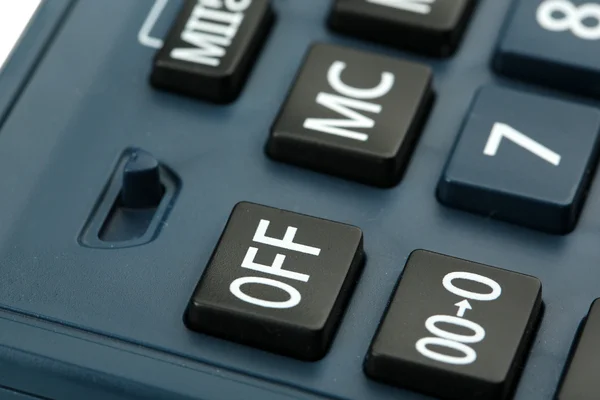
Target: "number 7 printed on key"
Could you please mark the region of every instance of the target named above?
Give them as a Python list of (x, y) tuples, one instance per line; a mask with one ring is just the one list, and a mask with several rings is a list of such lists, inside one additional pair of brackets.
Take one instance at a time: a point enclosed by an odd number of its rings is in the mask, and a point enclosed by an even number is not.
[(483, 152), (486, 156), (495, 156), (502, 140), (503, 137), (509, 140), (555, 166), (559, 165), (562, 157), (557, 153), (549, 149), (508, 125), (506, 124), (496, 122), (493, 127)]

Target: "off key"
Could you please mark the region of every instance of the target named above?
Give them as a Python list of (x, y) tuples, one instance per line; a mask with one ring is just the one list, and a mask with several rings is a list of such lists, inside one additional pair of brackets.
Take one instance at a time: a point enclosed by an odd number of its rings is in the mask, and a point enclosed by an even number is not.
[(214, 252), (190, 300), (184, 318), (188, 327), (193, 330), (302, 360), (315, 361), (325, 356), (331, 343), (364, 263), (363, 238), (362, 231), (357, 227), (252, 203), (242, 202), (235, 206)]
[(365, 373), (372, 378), (446, 399), (475, 400), (501, 400), (509, 398), (516, 384), (542, 310), (541, 283), (537, 278), (418, 249), (409, 258), (397, 289), (372, 344), (365, 363)]

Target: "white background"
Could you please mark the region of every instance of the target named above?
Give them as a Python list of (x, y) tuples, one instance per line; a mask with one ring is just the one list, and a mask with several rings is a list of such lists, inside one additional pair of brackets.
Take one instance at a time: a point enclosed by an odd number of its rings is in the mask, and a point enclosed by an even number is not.
[(1, 70), (29, 23), (42, 1), (43, 0), (0, 0), (0, 70)]

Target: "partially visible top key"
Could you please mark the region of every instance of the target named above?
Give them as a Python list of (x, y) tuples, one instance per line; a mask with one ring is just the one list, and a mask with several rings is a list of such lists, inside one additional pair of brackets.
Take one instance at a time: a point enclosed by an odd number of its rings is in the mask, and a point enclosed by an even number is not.
[(515, 2), (502, 37), (497, 47), (493, 65), (496, 71), (506, 76), (582, 95), (600, 97), (600, 0), (521, 0)]
[(476, 4), (476, 0), (335, 0), (329, 18), (329, 24), (331, 28), (339, 32), (434, 56), (449, 56), (456, 50), (465, 31)]
[(235, 100), (239, 95), (255, 60), (272, 24), (274, 17), (269, 0), (186, 0), (160, 51), (156, 55), (150, 80), (153, 86), (163, 89), (219, 103), (226, 103)]
[(582, 323), (572, 349), (570, 359), (568, 363), (560, 386), (556, 394), (556, 400), (596, 400), (600, 398), (600, 381), (598, 378), (598, 372), (600, 368), (600, 302), (597, 298), (593, 303), (586, 318)]

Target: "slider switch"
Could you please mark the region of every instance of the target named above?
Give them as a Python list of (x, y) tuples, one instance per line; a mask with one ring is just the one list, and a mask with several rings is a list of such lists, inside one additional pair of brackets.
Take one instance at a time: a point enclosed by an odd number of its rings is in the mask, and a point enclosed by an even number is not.
[(150, 153), (136, 148), (130, 155), (123, 168), (122, 177), (121, 205), (126, 208), (140, 209), (141, 208), (156, 208), (161, 201), (164, 191), (160, 178), (159, 163)]

